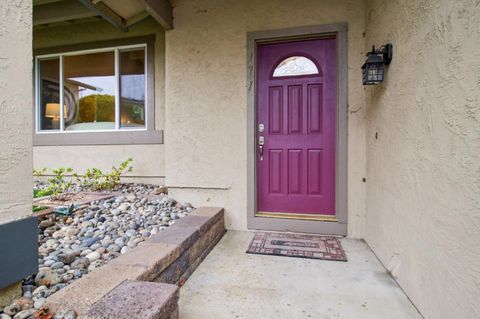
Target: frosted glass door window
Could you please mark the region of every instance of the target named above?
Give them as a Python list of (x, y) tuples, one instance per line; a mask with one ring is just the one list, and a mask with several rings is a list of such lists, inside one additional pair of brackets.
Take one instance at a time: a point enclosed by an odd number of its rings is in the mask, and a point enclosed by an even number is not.
[(283, 60), (283, 61), (278, 64), (273, 73), (273, 77), (297, 76), (306, 75), (311, 75), (318, 74), (319, 72), (317, 67), (313, 61), (305, 57), (301, 56), (293, 56)]

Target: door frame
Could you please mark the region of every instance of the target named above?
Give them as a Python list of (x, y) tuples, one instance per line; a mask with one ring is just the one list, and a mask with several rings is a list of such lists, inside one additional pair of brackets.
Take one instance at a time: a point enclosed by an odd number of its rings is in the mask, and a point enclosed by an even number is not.
[[(347, 232), (347, 162), (348, 141), (347, 136), (348, 132), (347, 93), (348, 68), (347, 51), (347, 22), (330, 24), (264, 31), (247, 32), (247, 227), (250, 229), (301, 232), (310, 233), (340, 235), (345, 236)], [(316, 220), (266, 217), (262, 216), (256, 216), (257, 200), (256, 134), (256, 93), (256, 58), (257, 54), (256, 49), (258, 44), (281, 42), (304, 39), (319, 39), (334, 35), (337, 39), (337, 94), (336, 137), (336, 170), (335, 174), (336, 182), (335, 198), (336, 214), (334, 220)]]

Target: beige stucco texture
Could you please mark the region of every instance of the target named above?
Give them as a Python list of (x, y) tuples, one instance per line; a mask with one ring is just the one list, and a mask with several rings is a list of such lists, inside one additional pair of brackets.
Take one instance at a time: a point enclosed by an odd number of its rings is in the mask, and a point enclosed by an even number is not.
[(0, 139), (1, 146), (0, 159), (0, 224), (23, 217), (30, 214), (32, 201), (32, 184), (30, 172), (32, 168), (31, 134), (32, 126), (32, 45), (32, 5), (30, 0), (4, 1), (0, 7), (0, 16), (9, 18), (0, 19)]
[[(290, 1), (282, 0), (172, 0), (175, 28), (165, 33), (151, 17), (124, 33), (101, 21), (34, 29), (34, 48), (40, 48), (149, 34), (155, 34), (155, 113), (157, 129), (164, 129), (165, 145), (106, 145), (102, 146), (34, 147), (35, 167), (72, 166), (80, 170), (94, 166), (107, 169), (128, 157), (134, 157), (135, 175), (146, 180), (165, 178), (171, 197), (197, 205), (224, 206), (227, 228), (241, 230), (247, 229), (247, 189), (254, 186), (247, 184), (247, 32), (344, 22), (348, 25), (348, 235), (365, 239), (425, 317), (439, 319), (461, 318), (466, 319), (480, 318), (480, 161), (480, 6), (478, 1), (464, 0), (451, 1), (313, 0)], [(31, 179), (23, 173), (31, 168), (31, 87), (21, 83), (31, 83), (30, 35), (31, 13), (26, 1), (16, 0), (0, 7), (0, 14), (8, 17), (11, 6), (20, 6), (24, 15), (18, 16), (19, 26), (0, 21), (1, 44), (15, 41), (15, 46), (0, 46), (0, 131), (3, 149), (0, 159), (0, 221), (30, 209)], [(360, 68), (371, 45), (381, 45), (391, 41), (394, 46), (393, 60), (387, 71), (384, 84), (362, 87)], [(22, 62), (11, 64), (12, 57)]]
[(480, 318), (480, 113), (480, 6), (478, 1), (384, 1), (376, 0), (367, 2), (367, 22), (366, 46), (391, 42), (395, 45), (392, 64), (388, 67), (387, 79), (382, 85), (366, 88), (368, 100), (367, 127), (368, 188), (366, 240), (426, 318), (446, 319), (455, 318), (469, 319)]
[[(34, 168), (41, 168), (72, 167), (80, 173), (91, 167), (95, 167), (103, 169), (110, 169), (113, 165), (117, 165), (132, 156), (134, 171), (128, 175), (139, 181), (147, 181), (155, 183), (163, 183), (165, 174), (164, 159), (164, 144), (151, 144), (149, 145), (98, 145), (76, 146), (37, 146), (33, 147), (34, 161)], [(155, 62), (155, 129), (160, 130), (164, 128), (165, 106), (164, 78), (165, 64), (164, 31), (152, 18), (148, 18), (131, 28), (130, 32), (123, 32), (113, 27), (108, 23), (100, 20), (95, 22), (90, 21), (68, 25), (35, 28), (33, 45), (35, 49), (58, 47), (74, 44), (94, 42), (106, 40), (135, 37), (154, 34), (156, 39), (154, 48)]]
[(349, 115), (349, 165), (348, 170), (349, 186), (349, 235), (360, 236), (364, 224), (365, 186), (362, 180), (366, 173), (365, 148), (365, 101), (358, 70), (364, 59), (364, 9), (362, 1), (318, 1), (314, 0), (292, 1), (271, 0), (259, 1), (210, 0), (198, 1), (173, 0), (175, 28), (166, 33), (166, 180), (172, 195), (177, 198), (191, 201), (195, 204), (219, 205), (226, 208), (227, 227), (239, 230), (246, 230), (247, 210), (247, 188), (254, 185), (247, 185), (247, 119), (246, 56), (247, 32), (343, 22), (348, 22), (348, 66), (350, 70), (348, 81), (348, 97), (351, 111)]
[(305, 0), (300, 3), (279, 0), (257, 1), (206, 1), (173, 1), (175, 28), (167, 33), (151, 18), (131, 28), (129, 32), (124, 33), (101, 21), (67, 25), (60, 28), (54, 26), (34, 29), (34, 49), (150, 34), (156, 34), (155, 57), (155, 105), (156, 127), (165, 130), (165, 145), (53, 146), (34, 146), (34, 167), (72, 166), (80, 172), (89, 167), (109, 168), (130, 156), (134, 158), (134, 174), (139, 181), (161, 181), (164, 176), (171, 195), (182, 201), (189, 201), (196, 205), (213, 205), (226, 207), (227, 227), (240, 230), (246, 230), (247, 210), (247, 182), (247, 141), (246, 32), (342, 22), (348, 22), (348, 57), (350, 73), (348, 81), (348, 98), (350, 102), (349, 128), (349, 235), (360, 238), (364, 226), (366, 186), (361, 179), (366, 176), (365, 141), (365, 101), (358, 73), (364, 54), (364, 10), (363, 1), (325, 1)]

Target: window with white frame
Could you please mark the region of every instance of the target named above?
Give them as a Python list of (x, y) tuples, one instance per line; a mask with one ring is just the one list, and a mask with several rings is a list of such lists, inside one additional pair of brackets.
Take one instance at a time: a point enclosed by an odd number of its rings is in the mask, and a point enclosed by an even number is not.
[(36, 133), (44, 133), (133, 130), (145, 130), (147, 121), (147, 88), (146, 45), (137, 45), (45, 55), (36, 57)]

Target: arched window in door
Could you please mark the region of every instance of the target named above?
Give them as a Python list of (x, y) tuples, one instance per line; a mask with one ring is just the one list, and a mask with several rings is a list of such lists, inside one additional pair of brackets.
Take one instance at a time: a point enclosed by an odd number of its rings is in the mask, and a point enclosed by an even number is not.
[(273, 73), (273, 77), (301, 76), (304, 75), (312, 75), (319, 74), (318, 68), (313, 61), (306, 57), (302, 56), (292, 56), (285, 59), (278, 64), (275, 69)]

